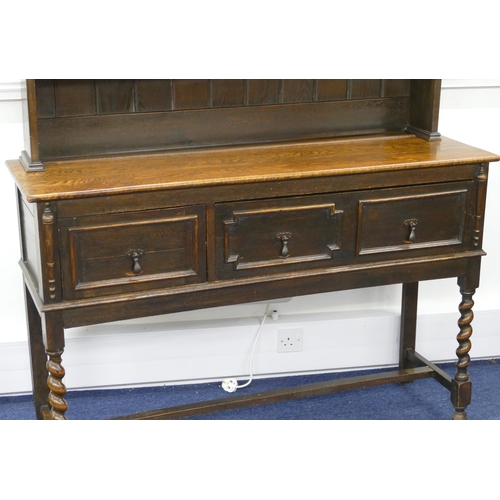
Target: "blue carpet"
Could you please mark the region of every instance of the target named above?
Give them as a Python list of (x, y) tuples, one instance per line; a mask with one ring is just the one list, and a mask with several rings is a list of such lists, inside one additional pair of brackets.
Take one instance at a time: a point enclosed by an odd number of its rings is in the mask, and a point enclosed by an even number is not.
[[(407, 384), (392, 384), (321, 396), (233, 410), (190, 418), (190, 420), (449, 420), (453, 412), (448, 391), (433, 379), (426, 379)], [(69, 406), (67, 417), (73, 420), (95, 420), (112, 418), (118, 416), (231, 396), (221, 389), (220, 383), (109, 390), (69, 391), (66, 397)], [(500, 360), (480, 360), (471, 363), (469, 370), (473, 384), (473, 395), (472, 402), (467, 411), (470, 420), (500, 420)], [(355, 372), (260, 379), (254, 380), (250, 386), (238, 391), (238, 395), (340, 378), (357, 374), (373, 373), (378, 370), (365, 370)], [(0, 420), (35, 420), (35, 415), (31, 396), (0, 397)], [(454, 363), (440, 365), (449, 375), (455, 372)]]

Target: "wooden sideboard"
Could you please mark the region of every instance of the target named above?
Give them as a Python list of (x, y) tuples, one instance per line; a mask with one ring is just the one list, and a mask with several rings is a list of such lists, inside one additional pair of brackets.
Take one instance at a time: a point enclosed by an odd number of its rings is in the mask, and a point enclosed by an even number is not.
[[(127, 416), (122, 418), (155, 419), (176, 418), (393, 382), (404, 382), (433, 377), (450, 391), (454, 419), (464, 419), (471, 396), (471, 382), (468, 374), (473, 298), (479, 283), (488, 165), (500, 157), (440, 136), (437, 130), (440, 80), (46, 80), (26, 82), (26, 148), (20, 159), (6, 162), (17, 185), (22, 252), (21, 266), (25, 283), (34, 398), (38, 419), (64, 419), (66, 410), (63, 359), (66, 328), (230, 304), (397, 283), (403, 286), (399, 368), (384, 373), (243, 396), (228, 396), (219, 400)], [(415, 351), (418, 281), (457, 277), (461, 293), (456, 372), (453, 378)]]

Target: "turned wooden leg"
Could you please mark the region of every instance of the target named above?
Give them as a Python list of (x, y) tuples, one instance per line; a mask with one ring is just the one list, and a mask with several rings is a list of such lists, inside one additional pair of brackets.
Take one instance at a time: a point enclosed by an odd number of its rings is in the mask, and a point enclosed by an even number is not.
[(34, 405), (37, 419), (44, 419), (44, 413), (48, 411), (48, 397), (49, 389), (47, 385), (48, 372), (46, 367), (47, 357), (43, 340), (42, 324), (40, 316), (29, 291), (25, 285), (25, 301), (28, 332), (28, 337), (31, 367)]
[(63, 381), (65, 371), (62, 365), (61, 357), (64, 351), (64, 330), (61, 315), (54, 313), (44, 314), (44, 326), (46, 338), (46, 353), (48, 357), (46, 368), (48, 373), (47, 384), (49, 392), (48, 397), (50, 412), (46, 418), (57, 420), (67, 420), (65, 413), (68, 407), (68, 405), (64, 398), (67, 391)]
[(413, 365), (407, 358), (406, 352), (408, 348), (415, 350), (416, 338), (417, 313), (418, 293), (418, 282), (411, 283), (403, 283), (401, 315), (400, 340), (399, 367), (401, 369), (411, 368)]
[(47, 351), (48, 358), (47, 365), (48, 374), (47, 385), (50, 391), (48, 397), (48, 401), (50, 405), (50, 418), (54, 420), (67, 420), (65, 413), (68, 407), (67, 403), (64, 398), (67, 391), (65, 386), (62, 380), (65, 374), (65, 371), (61, 363), (61, 357), (63, 350), (53, 352)]
[(459, 346), (456, 351), (458, 359), (456, 365), (457, 369), (452, 383), (451, 392), (451, 399), (452, 403), (455, 407), (455, 411), (452, 417), (455, 420), (463, 420), (467, 419), (466, 408), (471, 402), (471, 394), (472, 386), (467, 369), (470, 364), (470, 359), (469, 352), (471, 348), (470, 338), (472, 334), (472, 328), (471, 323), (473, 319), (473, 313), (472, 308), (474, 304), (472, 297), (476, 290), (466, 291), (462, 289), (462, 301), (459, 306), (459, 310), (461, 314), (458, 324), (460, 331), (457, 336)]

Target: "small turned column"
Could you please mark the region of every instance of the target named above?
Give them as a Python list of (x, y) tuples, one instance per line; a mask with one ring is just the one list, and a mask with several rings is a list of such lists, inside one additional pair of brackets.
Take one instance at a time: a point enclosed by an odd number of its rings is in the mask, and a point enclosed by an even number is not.
[(462, 291), (462, 301), (459, 306), (459, 310), (461, 314), (458, 324), (460, 331), (457, 336), (459, 346), (456, 351), (458, 359), (456, 365), (457, 369), (453, 381), (451, 391), (451, 399), (452, 403), (455, 407), (455, 411), (452, 417), (455, 420), (463, 420), (467, 419), (466, 408), (471, 402), (471, 394), (472, 384), (467, 370), (470, 363), (470, 358), (469, 354), (471, 347), (471, 343), (470, 338), (472, 334), (472, 328), (471, 323), (473, 319), (473, 313), (472, 308), (474, 304), (472, 297), (476, 290), (466, 291)]
[(67, 390), (62, 380), (65, 374), (65, 371), (61, 363), (62, 350), (54, 352), (47, 350), (48, 359), (47, 364), (48, 377), (47, 382), (49, 390), (48, 400), (50, 407), (50, 418), (54, 420), (65, 420), (68, 418), (65, 415), (68, 405), (64, 398)]

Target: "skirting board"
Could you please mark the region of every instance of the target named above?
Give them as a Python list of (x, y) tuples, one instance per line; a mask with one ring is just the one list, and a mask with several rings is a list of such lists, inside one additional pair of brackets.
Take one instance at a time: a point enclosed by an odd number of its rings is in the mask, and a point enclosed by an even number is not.
[[(62, 363), (66, 370), (65, 382), (68, 389), (114, 388), (216, 381), (229, 377), (247, 380), (252, 349), (261, 318), (234, 319), (218, 321), (166, 323), (127, 323), (103, 325), (67, 339)], [(399, 343), (399, 315), (389, 312), (368, 310), (347, 312), (281, 316), (276, 320), (266, 319), (255, 352), (253, 368), (255, 378), (348, 370), (397, 364)], [(428, 359), (434, 361), (455, 361), (455, 357), (458, 314), (419, 315), (417, 339), (417, 350)], [(27, 341), (7, 344), (0, 344), (0, 395), (26, 394), (32, 390)], [(496, 325), (500, 324), (500, 310), (476, 312), (473, 324), (474, 329), (471, 355), (472, 359), (500, 357), (500, 333)], [(302, 331), (302, 350), (298, 352), (278, 352), (278, 332), (288, 329)]]

